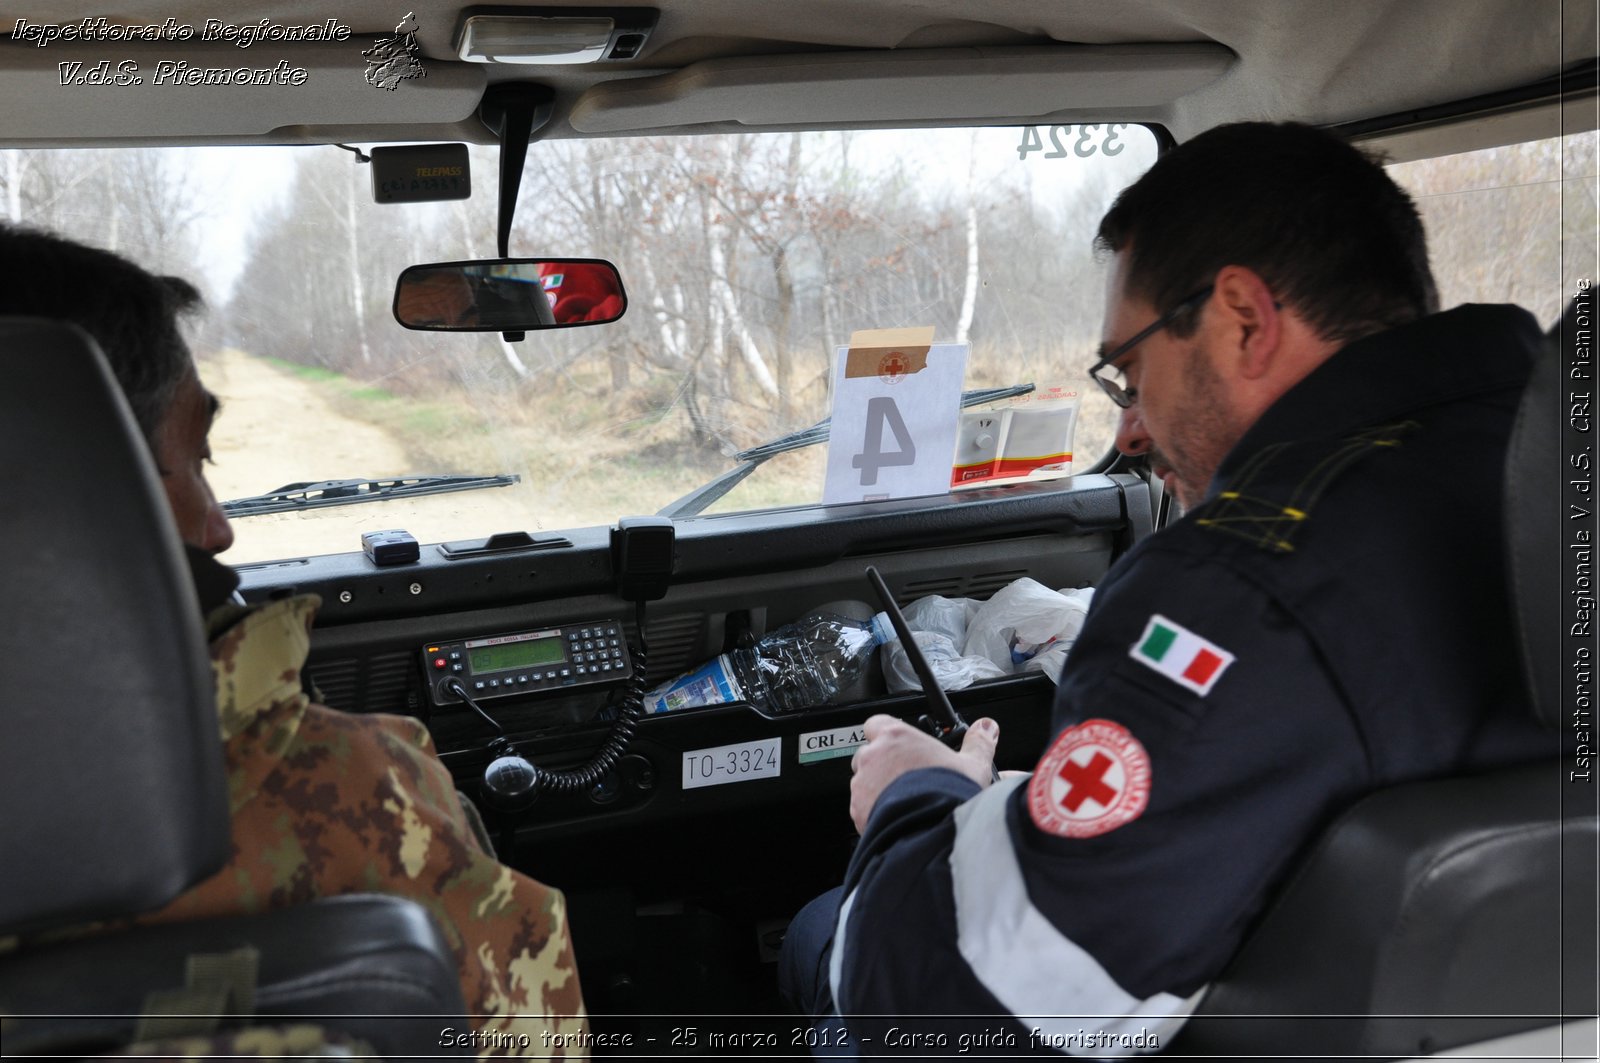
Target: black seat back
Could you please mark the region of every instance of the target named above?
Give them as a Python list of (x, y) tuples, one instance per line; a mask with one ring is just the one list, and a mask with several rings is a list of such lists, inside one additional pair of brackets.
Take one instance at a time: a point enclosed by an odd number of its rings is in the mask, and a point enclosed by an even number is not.
[(0, 937), (19, 936), (23, 943), (0, 953), (0, 1015), (6, 1016), (5, 1046), (21, 1054), (86, 1054), (119, 1049), (151, 1029), (140, 1019), (194, 1010), (196, 967), (245, 955), (249, 991), (191, 1016), (226, 1032), (271, 1015), (265, 1034), (282, 1033), (289, 1017), (312, 1018), (311, 1036), (350, 1036), (388, 1058), (461, 1053), (461, 1043), (440, 1045), (441, 1028), (469, 1029), (453, 954), (426, 910), (412, 900), (354, 894), (261, 914), (50, 939), (46, 932), (150, 912), (222, 866), (233, 851), (224, 766), (207, 644), (190, 573), (149, 453), (98, 348), (84, 332), (63, 323), (0, 318), (0, 576), (0, 613), (14, 662), (0, 693)]
[(1562, 601), (1561, 572), (1563, 541), (1562, 487), (1567, 467), (1561, 444), (1563, 414), (1562, 363), (1576, 332), (1578, 305), (1576, 301), (1549, 335), (1545, 355), (1537, 362), (1519, 407), (1508, 451), (1505, 480), (1503, 523), (1507, 544), (1512, 600), (1517, 604), (1516, 623), (1531, 713), (1554, 731), (1564, 727), (1560, 702), (1563, 632), (1558, 602)]
[(1593, 986), (1593, 957), (1566, 942), (1594, 941), (1595, 819), (1562, 808), (1562, 780), (1553, 762), (1393, 788), (1364, 799), (1329, 829), (1190, 1020), (1173, 1050), (1199, 1054), (1397, 1057), (1424, 1054), (1552, 1024), (1561, 1014), (1581, 1014), (1581, 986)]
[(1574, 788), (1561, 757), (1559, 690), (1560, 620), (1560, 348), (1552, 336), (1521, 399), (1505, 470), (1505, 534), (1531, 713), (1552, 728), (1550, 761), (1466, 776), (1411, 784), (1376, 793), (1356, 804), (1327, 830), (1169, 1048), (1183, 1053), (1245, 1055), (1357, 1055), (1379, 1059), (1424, 1054), (1554, 1024), (1561, 1016), (1592, 1011), (1595, 989), (1597, 819), (1593, 787)]
[(0, 770), (10, 806), (0, 823), (0, 936), (31, 933), (156, 908), (222, 865), (230, 850), (225, 782), (207, 651), (188, 571), (154, 467), (117, 385), (91, 339), (71, 325), (10, 318), (0, 325), (0, 562), (0, 626), (12, 648), (12, 664), (0, 692)]

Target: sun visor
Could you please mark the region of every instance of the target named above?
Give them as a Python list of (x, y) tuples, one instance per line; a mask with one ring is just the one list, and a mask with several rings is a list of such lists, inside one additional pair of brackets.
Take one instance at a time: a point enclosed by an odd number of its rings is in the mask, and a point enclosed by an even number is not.
[(487, 81), (482, 66), (421, 58), (416, 66), (379, 69), (363, 53), (383, 44), (383, 37), (352, 35), (340, 42), (258, 42), (246, 49), (226, 42), (103, 42), (53, 41), (43, 48), (1, 39), (7, 60), (0, 72), (0, 98), (6, 101), (4, 123), (7, 140), (67, 143), (81, 139), (115, 140), (136, 131), (141, 142), (168, 136), (186, 139), (264, 136), (283, 127), (327, 125), (368, 126), (457, 122), (473, 114)]
[(588, 89), (573, 108), (569, 124), (580, 133), (608, 133), (730, 123), (761, 127), (823, 123), (871, 123), (1082, 116), (1156, 120), (1172, 101), (1218, 79), (1236, 60), (1232, 51), (1213, 42), (1175, 44), (1022, 46), (861, 51), (705, 60), (668, 75), (609, 82)]

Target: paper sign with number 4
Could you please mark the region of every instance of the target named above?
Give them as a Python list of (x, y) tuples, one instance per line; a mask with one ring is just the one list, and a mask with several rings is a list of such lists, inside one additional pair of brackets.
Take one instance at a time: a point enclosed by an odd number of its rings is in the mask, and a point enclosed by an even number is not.
[(830, 504), (945, 493), (949, 488), (951, 462), (956, 440), (967, 349), (965, 344), (932, 344), (933, 327), (907, 329), (863, 330), (852, 334), (850, 346), (839, 350), (834, 379), (828, 462), (823, 501)]

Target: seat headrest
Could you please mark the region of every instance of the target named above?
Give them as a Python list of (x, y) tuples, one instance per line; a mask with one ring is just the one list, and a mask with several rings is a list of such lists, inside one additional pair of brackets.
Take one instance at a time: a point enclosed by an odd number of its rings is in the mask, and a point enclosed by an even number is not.
[(74, 325), (5, 317), (0, 320), (0, 454), (0, 630), (10, 632), (7, 673), (0, 687), (0, 771), (8, 810), (0, 822), (0, 937), (152, 910), (219, 867), (228, 855), (230, 828), (221, 748), (205, 636), (179, 539), (150, 455), (125, 400), (94, 341)]

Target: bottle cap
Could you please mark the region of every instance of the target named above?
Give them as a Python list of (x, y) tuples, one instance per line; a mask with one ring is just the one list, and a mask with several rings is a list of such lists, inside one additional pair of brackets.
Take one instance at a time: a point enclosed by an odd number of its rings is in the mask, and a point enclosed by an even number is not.
[(870, 621), (870, 629), (875, 645), (882, 645), (893, 641), (898, 638), (888, 614), (884, 610), (874, 614)]

